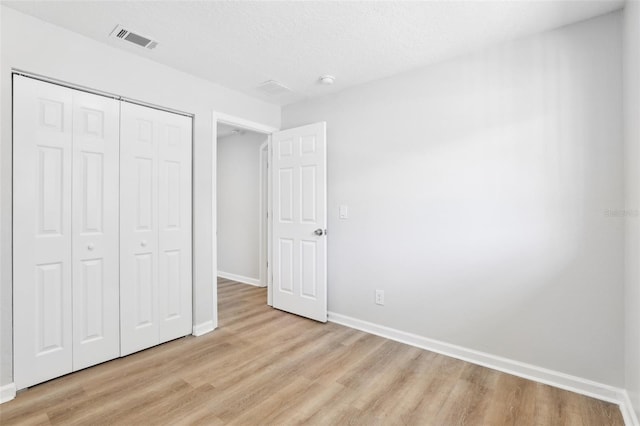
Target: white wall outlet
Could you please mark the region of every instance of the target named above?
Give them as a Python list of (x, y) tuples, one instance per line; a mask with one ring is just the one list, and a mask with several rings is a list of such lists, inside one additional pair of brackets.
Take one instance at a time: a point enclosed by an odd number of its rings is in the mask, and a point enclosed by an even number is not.
[(384, 305), (384, 290), (379, 290), (379, 289), (375, 291), (375, 303), (379, 305)]

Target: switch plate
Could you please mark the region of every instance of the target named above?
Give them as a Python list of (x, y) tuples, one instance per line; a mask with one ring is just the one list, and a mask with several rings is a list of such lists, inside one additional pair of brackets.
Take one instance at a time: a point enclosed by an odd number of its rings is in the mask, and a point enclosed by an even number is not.
[(339, 208), (339, 218), (342, 219), (348, 219), (348, 206), (344, 205), (340, 205)]
[(384, 290), (379, 290), (379, 289), (375, 291), (375, 303), (379, 305), (384, 305)]

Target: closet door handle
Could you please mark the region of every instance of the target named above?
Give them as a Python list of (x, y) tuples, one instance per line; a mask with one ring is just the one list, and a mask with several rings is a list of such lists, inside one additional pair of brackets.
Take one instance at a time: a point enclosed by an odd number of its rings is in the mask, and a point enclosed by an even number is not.
[(93, 243), (89, 243), (87, 246), (87, 248), (89, 251), (93, 251), (95, 247)]
[(147, 242), (146, 240), (142, 240), (140, 243), (140, 244), (142, 247), (146, 247), (147, 246)]

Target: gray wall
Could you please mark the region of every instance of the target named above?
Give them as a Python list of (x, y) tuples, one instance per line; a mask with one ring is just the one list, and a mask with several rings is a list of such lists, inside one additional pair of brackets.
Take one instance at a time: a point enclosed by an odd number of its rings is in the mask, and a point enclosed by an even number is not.
[(80, 85), (133, 98), (195, 114), (194, 127), (194, 324), (199, 325), (217, 321), (217, 305), (213, 282), (217, 265), (212, 231), (215, 224), (215, 213), (212, 209), (214, 157), (215, 131), (212, 120), (213, 109), (279, 128), (280, 108), (254, 99), (132, 54), (121, 51), (15, 11), (0, 5), (1, 23), (0, 111), (1, 115), (0, 170), (2, 184), (0, 188), (0, 245), (2, 252), (0, 264), (0, 386), (12, 382), (12, 336), (11, 225), (11, 68), (13, 67)]
[(626, 285), (625, 289), (626, 313), (626, 388), (638, 416), (640, 419), (640, 218), (637, 213), (640, 208), (640, 1), (627, 1), (624, 12), (624, 54), (625, 134), (625, 165), (626, 177), (625, 181), (626, 195), (625, 211), (629, 214), (625, 217), (625, 230), (626, 242), (625, 259)]
[(251, 132), (218, 138), (217, 186), (218, 202), (217, 207), (218, 271), (241, 276), (257, 281), (260, 279), (260, 236), (259, 232), (261, 187), (260, 186), (260, 146), (267, 140), (267, 136)]
[[(616, 386), (624, 385), (623, 220), (606, 213), (623, 205), (621, 14), (616, 13), (479, 51), (452, 60), (317, 99), (291, 105), (283, 109), (283, 128), (326, 120), (328, 129), (329, 311), (487, 353)], [(374, 305), (374, 289), (385, 290), (385, 306)], [(338, 220), (338, 205), (348, 204), (350, 219)]]

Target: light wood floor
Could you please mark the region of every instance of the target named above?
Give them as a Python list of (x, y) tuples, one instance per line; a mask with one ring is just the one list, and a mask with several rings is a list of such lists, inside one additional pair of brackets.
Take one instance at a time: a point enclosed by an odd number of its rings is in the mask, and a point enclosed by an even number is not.
[(266, 307), (266, 290), (219, 279), (219, 329), (199, 338), (187, 337), (33, 387), (19, 394), (15, 400), (0, 406), (0, 424), (112, 424), (135, 425), (160, 424), (247, 425), (332, 424), (394, 425), (623, 425), (617, 406), (450, 358), (330, 323), (321, 324)]

